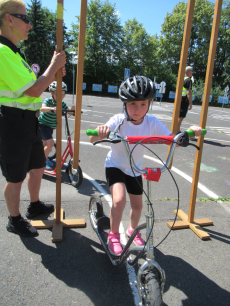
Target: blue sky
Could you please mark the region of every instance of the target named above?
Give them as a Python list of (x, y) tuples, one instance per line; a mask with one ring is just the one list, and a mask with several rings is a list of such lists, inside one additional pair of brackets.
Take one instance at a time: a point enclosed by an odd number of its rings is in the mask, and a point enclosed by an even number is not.
[[(127, 20), (130, 19), (136, 18), (138, 22), (142, 23), (148, 34), (152, 35), (156, 34), (160, 35), (161, 27), (167, 12), (171, 13), (175, 5), (182, 1), (174, 0), (141, 0), (109, 0), (110, 3), (116, 3), (116, 11), (118, 12), (120, 20), (123, 26)], [(77, 18), (76, 20), (75, 16), (80, 15), (80, 0), (64, 0), (64, 21), (69, 31), (71, 28), (71, 24), (72, 22), (76, 23)], [(42, 0), (41, 2), (43, 7), (46, 7), (53, 12), (57, 11), (56, 10), (57, 4), (57, 0)], [(31, 0), (24, 0), (26, 4), (31, 4)], [(211, 1), (215, 3), (215, 0)]]

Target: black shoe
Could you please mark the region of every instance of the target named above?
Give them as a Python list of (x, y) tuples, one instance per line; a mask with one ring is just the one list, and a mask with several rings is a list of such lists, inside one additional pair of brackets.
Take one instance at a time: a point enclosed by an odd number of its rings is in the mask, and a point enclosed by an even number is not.
[(12, 223), (12, 219), (10, 215), (8, 218), (9, 220), (7, 225), (6, 226), (7, 231), (17, 234), (21, 236), (28, 237), (33, 237), (38, 236), (38, 233), (35, 227), (32, 226), (28, 221), (21, 217), (16, 223)]
[(43, 214), (50, 213), (54, 212), (54, 205), (50, 204), (44, 204), (44, 202), (38, 201), (35, 203), (30, 203), (30, 204), (27, 209), (26, 217), (29, 219), (31, 219), (35, 217), (40, 214)]

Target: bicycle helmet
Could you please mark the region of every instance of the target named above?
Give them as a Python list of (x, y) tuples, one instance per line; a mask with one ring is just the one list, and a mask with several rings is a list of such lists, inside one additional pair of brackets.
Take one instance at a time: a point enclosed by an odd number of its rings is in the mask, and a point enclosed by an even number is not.
[[(119, 95), (120, 99), (124, 102), (124, 109), (127, 116), (127, 121), (137, 121), (129, 117), (129, 115), (127, 111), (126, 104), (128, 102), (149, 100), (155, 98), (156, 94), (156, 89), (154, 84), (152, 80), (144, 76), (136, 76), (129, 78), (120, 85), (119, 91)], [(148, 109), (146, 113), (142, 118), (148, 113)]]
[(156, 95), (156, 89), (154, 84), (153, 81), (144, 76), (135, 76), (130, 78), (129, 78), (123, 82), (120, 86), (119, 91), (119, 96), (121, 100), (125, 103), (133, 101), (142, 101), (150, 99), (153, 99)]
[[(57, 81), (53, 81), (49, 86), (49, 90), (50, 92), (58, 90), (57, 89)], [(62, 89), (63, 91), (67, 91), (67, 86), (63, 81), (62, 83)]]

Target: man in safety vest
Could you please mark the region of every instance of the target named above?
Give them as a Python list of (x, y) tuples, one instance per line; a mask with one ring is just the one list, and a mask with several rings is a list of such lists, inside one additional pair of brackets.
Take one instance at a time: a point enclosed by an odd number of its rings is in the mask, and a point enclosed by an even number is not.
[(189, 66), (187, 66), (185, 72), (184, 83), (182, 93), (181, 105), (179, 117), (178, 122), (178, 127), (177, 132), (180, 132), (180, 127), (183, 120), (186, 116), (187, 112), (192, 109), (192, 104), (193, 86), (192, 78), (193, 72), (193, 67)]

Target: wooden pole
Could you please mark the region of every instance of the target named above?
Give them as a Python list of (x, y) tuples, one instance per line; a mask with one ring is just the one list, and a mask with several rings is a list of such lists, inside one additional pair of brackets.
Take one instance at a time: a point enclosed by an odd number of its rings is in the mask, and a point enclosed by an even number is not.
[[(181, 102), (184, 79), (185, 71), (187, 62), (188, 50), (190, 42), (191, 29), (195, 3), (195, 0), (189, 0), (187, 4), (187, 8), (185, 24), (183, 37), (179, 68), (178, 75), (176, 90), (176, 93), (174, 103), (174, 107), (172, 120), (171, 129), (172, 133), (175, 134), (177, 133), (178, 121)], [(172, 161), (169, 167), (169, 169), (171, 169)], [(168, 154), (169, 154), (170, 148), (169, 146), (168, 150)]]
[[(62, 71), (60, 68), (56, 75), (57, 83), (57, 130), (56, 153), (56, 208), (54, 214), (54, 220), (43, 220), (31, 221), (31, 225), (35, 227), (40, 229), (49, 228), (53, 228), (52, 235), (52, 242), (62, 241), (63, 237), (63, 227), (85, 227), (85, 219), (74, 219), (64, 220), (64, 212), (61, 208), (61, 163), (62, 141), (61, 143), (62, 135)], [(63, 47), (63, 0), (58, 0), (57, 5), (57, 52), (62, 51)], [(81, 106), (79, 109), (81, 114)]]
[[(206, 123), (209, 103), (209, 99), (211, 87), (213, 72), (215, 58), (216, 48), (218, 36), (219, 26), (221, 15), (222, 0), (216, 0), (214, 13), (212, 30), (208, 61), (206, 73), (205, 85), (204, 92), (200, 122), (200, 126), (205, 129)], [(198, 180), (199, 180), (200, 167), (204, 140), (204, 136), (199, 136), (197, 144), (200, 149), (196, 151), (195, 164), (193, 176), (193, 180), (192, 184), (190, 202), (188, 218), (188, 222), (193, 222), (194, 218), (196, 200)]]
[[(210, 238), (210, 235), (203, 230), (201, 226), (213, 225), (213, 222), (207, 218), (199, 219), (194, 219), (195, 208), (197, 191), (202, 153), (203, 148), (204, 136), (199, 136), (197, 144), (199, 148), (200, 146), (200, 150), (196, 152), (195, 162), (194, 169), (190, 200), (189, 211), (189, 215), (185, 214), (182, 210), (174, 211), (182, 221), (177, 221), (173, 226), (173, 222), (168, 222), (167, 224), (169, 228), (176, 229), (189, 228), (202, 239), (205, 240)], [(214, 64), (216, 48), (218, 36), (219, 26), (220, 21), (221, 13), (222, 0), (216, 0), (215, 7), (210, 45), (209, 52), (206, 74), (204, 93), (201, 115), (200, 120), (200, 127), (205, 128), (206, 124), (207, 116), (211, 86)]]
[[(61, 215), (60, 216), (61, 210), (61, 163), (62, 141), (61, 143), (62, 135), (62, 71), (63, 70), (59, 69), (56, 75), (57, 85), (57, 102), (56, 100), (57, 108), (57, 125), (56, 132), (57, 136), (56, 145), (56, 223), (58, 224), (60, 223)], [(58, 52), (62, 51), (63, 47), (63, 0), (58, 0), (57, 3), (57, 32), (56, 36), (57, 52)]]
[(84, 68), (84, 60), (85, 38), (86, 25), (87, 5), (87, 0), (81, 0), (80, 17), (79, 35), (78, 50), (78, 62), (77, 66), (76, 89), (75, 116), (74, 137), (73, 160), (73, 167), (74, 169), (78, 169), (79, 154), (80, 138), (81, 117), (82, 99), (83, 76)]

